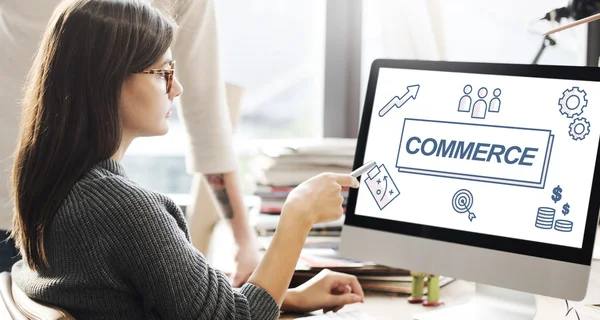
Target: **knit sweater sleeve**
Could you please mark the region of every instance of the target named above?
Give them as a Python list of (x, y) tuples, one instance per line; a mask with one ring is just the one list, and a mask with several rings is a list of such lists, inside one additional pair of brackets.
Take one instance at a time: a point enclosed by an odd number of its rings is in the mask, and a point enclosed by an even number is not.
[(239, 292), (233, 290), (225, 274), (211, 267), (200, 252), (192, 246), (186, 234), (187, 228), (183, 228), (156, 195), (114, 179), (103, 179), (103, 183), (97, 186), (92, 206), (104, 216), (105, 225), (102, 226), (110, 252), (112, 268), (123, 278), (131, 283), (142, 296), (145, 310), (153, 310), (166, 319), (277, 319), (279, 315), (278, 305), (268, 292), (261, 288), (252, 284), (245, 284)]

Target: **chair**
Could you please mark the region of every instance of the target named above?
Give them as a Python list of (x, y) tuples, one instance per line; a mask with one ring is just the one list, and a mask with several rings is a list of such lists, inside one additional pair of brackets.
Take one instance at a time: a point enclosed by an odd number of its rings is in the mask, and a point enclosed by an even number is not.
[(75, 318), (66, 311), (60, 308), (37, 302), (31, 299), (21, 290), (17, 286), (13, 284), (10, 272), (2, 272), (0, 275), (0, 296), (3, 303), (0, 307), (0, 315), (1, 319), (25, 320), (33, 319), (40, 320), (74, 320)]
[(13, 297), (11, 289), (12, 284), (10, 274), (9, 272), (2, 272), (0, 275), (0, 296), (2, 301), (2, 305), (0, 309), (0, 315), (2, 319), (26, 320), (27, 318), (20, 312), (15, 303)]

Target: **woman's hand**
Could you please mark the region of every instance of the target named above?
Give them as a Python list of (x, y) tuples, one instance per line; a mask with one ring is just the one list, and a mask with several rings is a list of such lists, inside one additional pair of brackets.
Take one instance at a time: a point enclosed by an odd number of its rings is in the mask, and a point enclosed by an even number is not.
[(233, 287), (240, 287), (245, 284), (258, 265), (260, 261), (260, 257), (258, 249), (256, 243), (253, 239), (249, 239), (247, 243), (242, 244), (238, 246), (237, 252), (235, 257), (235, 261), (236, 267), (235, 272), (231, 276), (231, 283)]
[(335, 272), (325, 269), (305, 283), (296, 288), (288, 290), (280, 310), (284, 311), (304, 313), (322, 309), (325, 313), (329, 311), (338, 312), (344, 305), (360, 302), (364, 302), (364, 293), (356, 277), (351, 275)]
[(343, 187), (351, 187), (356, 188), (360, 185), (357, 179), (347, 174), (325, 173), (313, 177), (305, 181), (292, 190), (288, 196), (282, 210), (282, 218), (287, 214), (294, 214), (294, 220), (307, 223), (309, 227), (316, 223), (338, 220), (342, 215), (343, 211), (342, 204), (344, 199), (341, 193)]

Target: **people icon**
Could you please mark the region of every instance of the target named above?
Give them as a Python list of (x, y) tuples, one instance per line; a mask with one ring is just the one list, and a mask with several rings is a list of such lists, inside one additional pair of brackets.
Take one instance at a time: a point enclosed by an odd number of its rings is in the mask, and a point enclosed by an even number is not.
[(478, 95), (480, 99), (476, 100), (473, 106), (472, 113), (471, 117), (474, 118), (485, 119), (487, 111), (487, 103), (484, 99), (487, 95), (488, 93), (486, 88), (485, 87), (481, 87), (478, 91)]
[(500, 108), (501, 102), (499, 98), (501, 91), (499, 88), (496, 88), (493, 92), (494, 99), (491, 99), (489, 107), (489, 112), (496, 112), (496, 113), (500, 111)]
[(485, 100), (488, 95), (488, 89), (485, 87), (480, 87), (477, 93), (478, 97), (472, 105), (472, 101), (476, 98), (471, 98), (470, 94), (473, 92), (473, 88), (470, 84), (466, 84), (463, 89), (464, 95), (459, 99), (458, 112), (471, 112), (471, 118), (481, 119), (485, 119), (487, 112), (499, 113), (501, 104), (500, 96), (501, 94), (501, 88), (495, 88), (490, 96), (491, 100), (487, 101)]
[(471, 103), (472, 101), (470, 96), (469, 95), (472, 91), (472, 86), (467, 84), (464, 88), (463, 90), (465, 94), (466, 95), (463, 95), (459, 101), (458, 111), (461, 112), (470, 112), (471, 110)]

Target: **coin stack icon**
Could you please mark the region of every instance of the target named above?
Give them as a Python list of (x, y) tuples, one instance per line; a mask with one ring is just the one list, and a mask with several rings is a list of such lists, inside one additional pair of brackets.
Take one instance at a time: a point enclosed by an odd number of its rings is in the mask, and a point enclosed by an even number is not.
[(554, 229), (561, 232), (570, 232), (572, 231), (573, 223), (572, 221), (564, 220), (556, 220), (555, 224)]
[(552, 229), (554, 223), (555, 209), (547, 207), (540, 207), (539, 206), (535, 225), (537, 228), (544, 229)]

